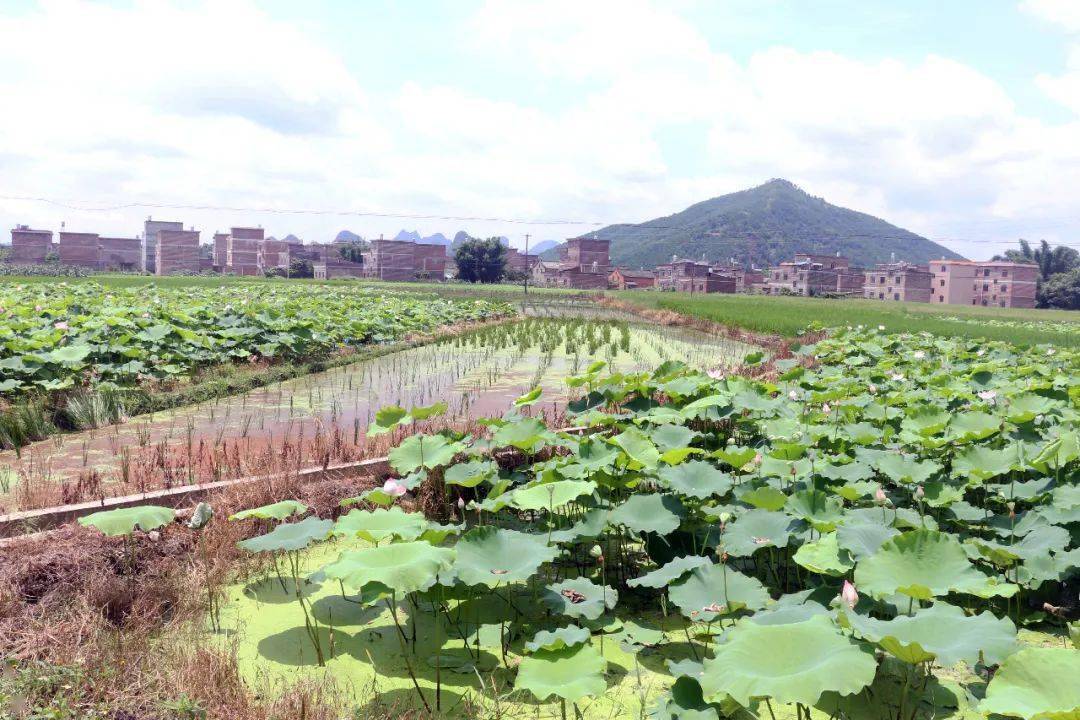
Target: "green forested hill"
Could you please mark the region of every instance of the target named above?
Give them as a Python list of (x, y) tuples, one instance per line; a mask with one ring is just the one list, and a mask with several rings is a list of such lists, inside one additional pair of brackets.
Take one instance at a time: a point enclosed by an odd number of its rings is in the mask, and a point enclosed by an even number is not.
[(857, 265), (865, 266), (888, 261), (894, 252), (897, 260), (920, 262), (941, 258), (961, 258), (958, 254), (932, 241), (867, 214), (836, 206), (810, 195), (786, 180), (776, 179), (761, 186), (700, 202), (676, 214), (635, 225), (612, 225), (596, 232), (596, 237), (612, 239), (612, 264), (630, 267), (651, 267), (669, 260), (674, 256), (722, 261), (733, 258), (740, 264), (765, 265), (791, 259), (795, 252), (846, 255)]

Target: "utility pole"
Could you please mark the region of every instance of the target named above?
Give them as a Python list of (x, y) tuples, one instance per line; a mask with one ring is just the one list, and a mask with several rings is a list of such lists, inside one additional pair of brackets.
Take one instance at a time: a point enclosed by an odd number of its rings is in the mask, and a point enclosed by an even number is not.
[(528, 289), (528, 284), (529, 276), (531, 271), (529, 257), (529, 244), (530, 234), (525, 234), (525, 270), (524, 293), (527, 297)]

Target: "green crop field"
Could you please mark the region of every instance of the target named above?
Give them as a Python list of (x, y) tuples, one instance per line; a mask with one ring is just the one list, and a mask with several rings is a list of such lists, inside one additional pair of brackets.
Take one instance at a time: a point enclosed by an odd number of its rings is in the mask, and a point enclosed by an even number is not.
[[(413, 428), (446, 412), (446, 405), (381, 408), (367, 434), (402, 433), (389, 458), (393, 478), (341, 503), (325, 516), (291, 499), (214, 519), (204, 507), (193, 534), (244, 528), (239, 546), (266, 571), (205, 588), (204, 642), (231, 651), (241, 678), (287, 693), (291, 683), (333, 678), (336, 703), (366, 717), (390, 706), (426, 715), (459, 717), (748, 718), (758, 717), (919, 719), (996, 717), (1069, 718), (1080, 712), (1080, 641), (1075, 594), (1080, 567), (1080, 438), (1077, 433), (1080, 351), (881, 331), (877, 327), (839, 331), (792, 357), (771, 361), (777, 375), (767, 381), (700, 371), (672, 360), (643, 373), (610, 373), (601, 360), (565, 378), (579, 396), (569, 404), (570, 423), (594, 429), (585, 435), (560, 432), (530, 413), (545, 398), (539, 388), (516, 399), (481, 435)], [(79, 522), (113, 537), (170, 526), (173, 510), (150, 506), (93, 514)], [(426, 514), (397, 506), (412, 496), (426, 497)], [(744, 359), (750, 365), (769, 361), (757, 353)]]
[(726, 325), (746, 328), (754, 331), (793, 337), (812, 324), (822, 327), (862, 326), (875, 328), (883, 324), (889, 332), (927, 332), (946, 337), (964, 337), (1007, 341), (1022, 344), (1052, 343), (1070, 347), (1080, 346), (1080, 313), (1054, 310), (1008, 309), (922, 303), (886, 303), (858, 299), (842, 300), (779, 296), (666, 293), (647, 291), (614, 292), (615, 297), (645, 308), (668, 310)]

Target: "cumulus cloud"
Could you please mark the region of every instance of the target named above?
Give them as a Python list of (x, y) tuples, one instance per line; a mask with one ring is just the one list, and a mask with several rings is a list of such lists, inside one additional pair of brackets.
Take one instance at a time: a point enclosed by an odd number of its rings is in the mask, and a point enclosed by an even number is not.
[[(120, 8), (77, 0), (44, 0), (36, 9), (0, 17), (0, 92), (10, 110), (0, 115), (0, 157), (8, 193), (137, 202), (277, 208), (343, 208), (420, 214), (637, 221), (672, 212), (699, 200), (782, 176), (834, 202), (862, 209), (935, 237), (1013, 238), (1026, 221), (1076, 216), (1077, 201), (1069, 189), (1080, 184), (1080, 120), (1051, 124), (1025, 115), (995, 80), (944, 54), (913, 61), (856, 59), (836, 53), (764, 46), (744, 60), (711, 46), (704, 34), (680, 12), (682, 3), (616, 0), (490, 0), (463, 22), (455, 52), (494, 57), (516, 76), (556, 85), (569, 101), (549, 104), (508, 99), (473, 82), (468, 88), (417, 76), (390, 90), (373, 91), (318, 37), (275, 19), (250, 0), (220, 0), (198, 4), (151, 0)], [(174, 212), (209, 231), (232, 223), (263, 222), (275, 232), (303, 231), (309, 239), (324, 239), (342, 227), (376, 233), (415, 223), (425, 232), (456, 230), (454, 222), (190, 211)], [(87, 213), (0, 200), (9, 221), (56, 227), (58, 215), (92, 230), (134, 232), (143, 209)], [(1033, 79), (1046, 93), (1080, 112), (1080, 50), (1061, 74)], [(1068, 1), (1026, 0), (1023, 8), (1068, 32), (1080, 27)], [(498, 222), (464, 224), (470, 231), (520, 235), (526, 229)], [(535, 228), (534, 237), (558, 237), (593, 226)], [(1000, 247), (959, 245), (961, 252), (987, 256)]]

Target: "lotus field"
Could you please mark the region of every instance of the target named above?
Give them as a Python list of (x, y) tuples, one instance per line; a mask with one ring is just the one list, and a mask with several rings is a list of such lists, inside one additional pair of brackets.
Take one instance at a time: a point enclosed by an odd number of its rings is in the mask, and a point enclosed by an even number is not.
[(124, 386), (180, 378), (213, 365), (255, 359), (278, 360), (305, 359), (328, 355), (341, 347), (397, 340), (414, 333), (427, 333), (441, 326), (484, 319), (509, 313), (508, 305), (481, 299), (452, 301), (431, 296), (343, 286), (259, 283), (196, 287), (105, 287), (91, 282), (59, 283), (0, 284), (0, 396), (8, 397), (105, 384)]
[[(573, 431), (547, 427), (530, 412), (541, 391), (522, 396), (504, 416), (486, 421), (486, 434), (410, 434), (389, 455), (395, 478), (341, 504), (340, 514), (320, 519), (297, 501), (250, 509), (228, 522), (251, 524), (243, 550), (266, 559), (267, 576), (236, 585), (210, 603), (210, 627), (237, 642), (237, 658), (246, 676), (293, 678), (296, 668), (353, 686), (357, 701), (387, 692), (423, 713), (497, 717), (868, 718), (1009, 717), (1062, 720), (1080, 717), (1080, 628), (1075, 624), (1080, 556), (1080, 443), (1076, 429), (1080, 356), (1076, 352), (848, 328), (776, 362), (770, 381), (702, 372), (673, 361), (642, 374), (610, 374), (599, 361), (566, 380), (580, 395), (571, 406)], [(368, 432), (379, 434), (436, 416), (444, 407), (382, 408)]]

